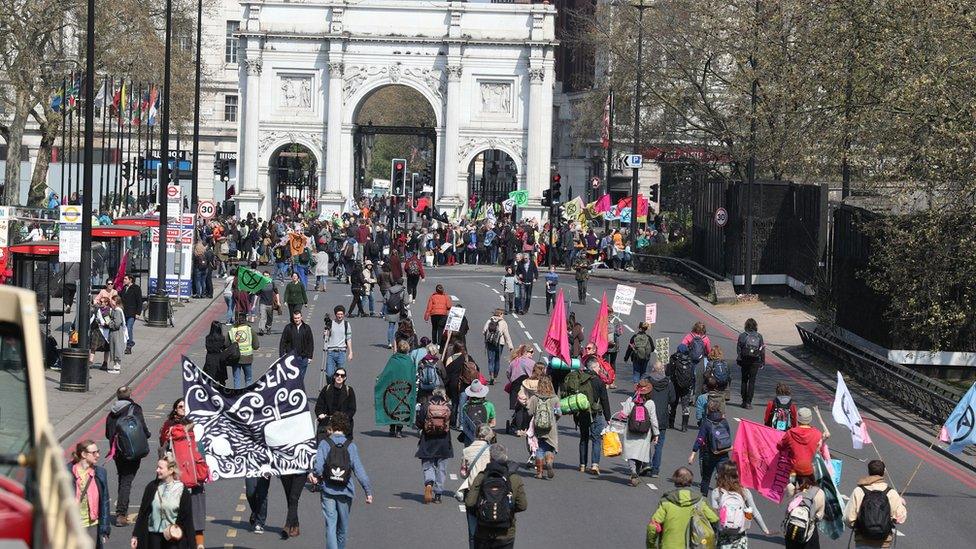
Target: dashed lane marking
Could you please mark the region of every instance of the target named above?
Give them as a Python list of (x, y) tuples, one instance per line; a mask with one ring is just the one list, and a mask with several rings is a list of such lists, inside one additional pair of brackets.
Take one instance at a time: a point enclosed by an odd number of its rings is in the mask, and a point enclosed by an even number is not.
[(319, 297), (319, 294), (315, 294), (313, 297), (313, 301), (317, 301)]
[(244, 512), (245, 510), (245, 506), (243, 505), (239, 505), (235, 507), (236, 512)]
[(454, 295), (452, 295), (449, 297), (453, 300), (451, 301), (458, 301), (458, 297)]
[(458, 480), (458, 475), (453, 473), (452, 472), (449, 476), (452, 481), (454, 481)]
[(528, 331), (524, 331), (524, 333), (528, 340), (532, 341), (533, 339), (531, 335)]
[(635, 299), (633, 300), (637, 305), (644, 306), (645, 304), (645, 303), (639, 300)]
[(591, 297), (592, 301), (598, 304), (600, 303), (600, 300), (599, 300), (595, 298)]
[(497, 294), (500, 295), (500, 293), (498, 289), (492, 288), (492, 291)]
[(519, 326), (520, 327), (524, 329), (525, 329), (525, 325), (524, 325), (523, 321), (520, 320), (517, 322)]
[(165, 410), (167, 405), (164, 403), (161, 404), (156, 407), (157, 412), (158, 411), (163, 411)]
[(458, 507), (459, 511), (462, 512), (466, 512), (465, 506), (463, 504), (459, 504)]
[(633, 328), (632, 328), (628, 325), (624, 324), (624, 327), (629, 331), (632, 333), (634, 333), (635, 332)]
[(237, 530), (235, 529), (228, 529), (226, 536), (228, 538), (236, 538), (237, 534)]
[(542, 350), (538, 344), (539, 343), (533, 343), (534, 349), (535, 347), (536, 352), (542, 352)]
[(646, 484), (649, 488), (653, 490), (657, 490), (658, 489), (655, 484), (651, 483), (646, 483)]

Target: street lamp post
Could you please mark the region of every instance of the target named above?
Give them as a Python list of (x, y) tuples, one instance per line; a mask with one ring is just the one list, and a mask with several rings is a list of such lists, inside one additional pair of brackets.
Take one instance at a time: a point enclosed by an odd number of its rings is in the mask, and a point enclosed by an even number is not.
[(74, 324), (78, 334), (78, 347), (65, 349), (62, 354), (62, 371), (60, 381), (60, 390), (83, 392), (89, 389), (89, 367), (88, 363), (90, 306), (91, 300), (92, 220), (93, 160), (94, 138), (95, 17), (95, 0), (87, 0), (86, 40), (86, 64), (84, 84), (84, 110), (85, 126), (83, 160), (82, 220), (81, 250), (79, 270), (77, 319)]
[[(642, 53), (643, 31), (642, 23), (644, 10), (653, 6), (644, 4), (644, 0), (640, 0), (639, 4), (634, 6), (638, 11), (637, 48), (634, 106), (634, 120), (633, 153), (640, 154), (640, 124), (642, 81)], [(631, 250), (636, 250), (638, 198), (639, 182), (639, 168), (633, 168), (632, 173), (631, 196), (631, 211), (629, 241)]]
[(168, 208), (169, 156), (171, 70), (172, 22), (172, 0), (166, 0), (165, 23), (164, 75), (160, 154), (160, 168), (157, 183), (157, 195), (159, 218), (159, 236), (156, 281), (156, 293), (149, 297), (149, 312), (148, 325), (164, 328), (168, 323), (168, 311), (169, 301), (166, 290), (167, 263), (166, 258), (167, 248)]
[(200, 129), (201, 74), (202, 36), (202, 0), (197, 0), (197, 22), (195, 72), (195, 89), (193, 139), (193, 148), (191, 172), (191, 198), (190, 203), (191, 213), (196, 211), (198, 204), (198, 172)]

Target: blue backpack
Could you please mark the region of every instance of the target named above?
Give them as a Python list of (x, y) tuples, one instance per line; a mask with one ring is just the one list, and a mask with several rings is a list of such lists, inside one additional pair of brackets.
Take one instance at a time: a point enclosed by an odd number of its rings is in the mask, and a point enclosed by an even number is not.
[(704, 341), (702, 337), (695, 334), (689, 346), (689, 354), (693, 363), (698, 363), (705, 357), (706, 351)]
[(425, 391), (432, 391), (442, 385), (439, 373), (437, 371), (436, 364), (432, 362), (422, 362), (420, 366), (419, 381), (418, 380), (419, 389)]
[(722, 360), (717, 360), (708, 363), (710, 374), (716, 381), (720, 387), (726, 386), (730, 381), (730, 374), (729, 367), (726, 361)]

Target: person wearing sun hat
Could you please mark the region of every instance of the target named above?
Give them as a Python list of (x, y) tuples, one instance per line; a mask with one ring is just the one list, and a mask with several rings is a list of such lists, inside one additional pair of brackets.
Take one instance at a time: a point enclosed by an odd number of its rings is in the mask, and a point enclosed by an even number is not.
[(463, 442), (466, 447), (474, 441), (479, 425), (486, 424), (494, 428), (495, 424), (495, 406), (487, 399), (490, 389), (479, 379), (475, 379), (464, 391), (459, 404), (461, 434), (458, 439)]
[[(634, 389), (634, 395), (622, 403), (622, 408), (614, 418), (624, 423), (623, 432), (623, 454), (630, 467), (630, 485), (636, 487), (639, 483), (639, 473), (650, 461), (652, 446), (657, 443), (660, 429), (655, 404), (651, 396), (653, 385), (647, 378), (639, 380)], [(642, 405), (644, 409), (643, 414), (638, 410), (631, 418), (634, 408)]]
[(800, 407), (797, 412), (798, 425), (788, 430), (777, 446), (779, 450), (786, 450), (792, 457), (793, 462), (792, 467), (793, 473), (798, 476), (810, 476), (814, 474), (813, 464), (814, 458), (822, 443), (829, 437), (829, 433), (824, 433), (812, 426), (813, 412), (809, 407)]

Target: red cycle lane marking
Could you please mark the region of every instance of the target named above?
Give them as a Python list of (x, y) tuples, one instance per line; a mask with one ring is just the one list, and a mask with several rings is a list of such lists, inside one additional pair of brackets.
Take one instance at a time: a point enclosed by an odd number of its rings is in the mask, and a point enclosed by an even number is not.
[[(976, 481), (963, 470), (940, 455), (930, 453), (917, 447), (908, 439), (894, 431), (879, 421), (867, 419), (874, 431), (891, 443), (929, 464), (964, 484), (971, 489), (976, 489)], [(714, 328), (721, 334), (733, 340), (738, 336), (729, 328), (701, 309), (697, 308), (684, 297), (670, 289), (655, 287), (656, 293), (661, 293), (675, 302), (696, 317), (704, 314), (706, 323), (710, 328)], [(778, 371), (786, 375), (822, 401), (832, 403), (833, 397), (822, 388), (804, 377), (794, 369), (773, 358), (767, 362)]]
[[(189, 347), (191, 342), (200, 336), (205, 328), (209, 329), (210, 322), (219, 315), (219, 311), (212, 311), (198, 318), (188, 331), (182, 335), (174, 346), (160, 361), (156, 368), (151, 370), (148, 375), (132, 391), (134, 397), (144, 395), (157, 386), (180, 361), (185, 349)], [(86, 439), (97, 440), (101, 438), (98, 433), (103, 432), (107, 417), (103, 416), (70, 446), (65, 449), (66, 453), (77, 444)]]

